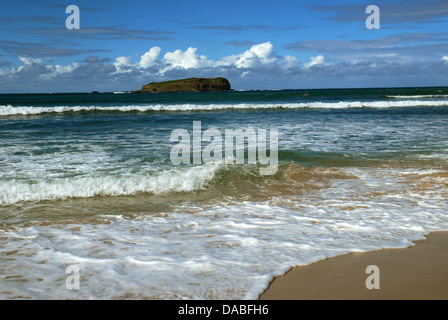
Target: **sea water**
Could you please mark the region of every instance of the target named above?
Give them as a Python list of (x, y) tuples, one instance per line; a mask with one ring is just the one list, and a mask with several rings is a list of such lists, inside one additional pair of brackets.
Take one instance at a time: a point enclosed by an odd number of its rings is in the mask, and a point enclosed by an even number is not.
[[(409, 246), (429, 232), (448, 229), (448, 88), (390, 88), (386, 89), (361, 89), (240, 91), (207, 93), (95, 94), (28, 94), (0, 95), (0, 299), (256, 299), (274, 277), (293, 267), (352, 252)], [(260, 164), (203, 163), (174, 165), (169, 156), (175, 144), (169, 138), (176, 128), (192, 131), (194, 121), (200, 121), (203, 131), (211, 128), (219, 130), (278, 129), (278, 169), (273, 175), (259, 175)], [(66, 285), (70, 265), (79, 269), (79, 290)]]

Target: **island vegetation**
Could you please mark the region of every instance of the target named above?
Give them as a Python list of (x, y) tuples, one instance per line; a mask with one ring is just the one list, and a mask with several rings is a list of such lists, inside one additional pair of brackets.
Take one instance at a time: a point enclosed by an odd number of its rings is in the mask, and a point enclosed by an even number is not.
[(158, 92), (200, 92), (223, 91), (230, 91), (231, 87), (230, 82), (226, 78), (220, 77), (215, 78), (192, 78), (175, 80), (159, 82), (152, 82), (145, 85), (139, 90), (132, 92), (137, 93), (145, 93), (149, 92), (153, 93)]

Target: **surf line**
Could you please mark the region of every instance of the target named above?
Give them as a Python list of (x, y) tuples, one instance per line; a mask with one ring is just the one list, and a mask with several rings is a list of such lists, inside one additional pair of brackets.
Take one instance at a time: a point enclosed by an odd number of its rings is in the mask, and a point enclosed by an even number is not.
[[(214, 128), (210, 128), (202, 132), (202, 125), (201, 121), (193, 121), (193, 127), (192, 136), (187, 129), (176, 129), (172, 131), (170, 138), (170, 142), (179, 142), (171, 148), (170, 157), (171, 161), (174, 165), (187, 164), (193, 164), (198, 165), (203, 163), (232, 164), (244, 164), (245, 160), (246, 146), (245, 142), (247, 138), (247, 164), (254, 164), (259, 163), (262, 165), (267, 165), (267, 167), (260, 167), (259, 171), (260, 175), (272, 175), (276, 173), (278, 169), (278, 130), (275, 128), (269, 128), (269, 149), (267, 145), (267, 129), (256, 129), (252, 128), (240, 129), (224, 129), (224, 136), (219, 129)], [(203, 149), (202, 142), (209, 142)]]

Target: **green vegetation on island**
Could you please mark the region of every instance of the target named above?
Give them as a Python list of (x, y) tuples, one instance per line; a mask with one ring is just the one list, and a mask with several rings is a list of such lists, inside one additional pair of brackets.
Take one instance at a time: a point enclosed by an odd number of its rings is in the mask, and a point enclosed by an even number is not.
[(154, 92), (187, 92), (226, 91), (230, 91), (231, 87), (230, 83), (227, 79), (220, 77), (215, 78), (192, 78), (175, 80), (160, 82), (152, 82), (148, 84), (143, 86), (141, 90), (133, 91), (137, 93)]

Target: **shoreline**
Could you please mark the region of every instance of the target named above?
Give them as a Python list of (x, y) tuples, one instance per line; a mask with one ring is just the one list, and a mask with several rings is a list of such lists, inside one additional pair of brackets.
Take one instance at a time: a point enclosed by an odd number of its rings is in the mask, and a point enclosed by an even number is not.
[[(294, 267), (282, 275), (275, 277), (270, 283), (267, 289), (259, 296), (258, 300), (430, 300), (448, 300), (448, 231), (436, 231), (425, 235), (426, 239), (413, 241), (415, 245), (410, 247), (397, 249), (383, 249), (359, 253), (351, 253), (323, 260), (309, 265)], [(366, 280), (372, 275), (365, 270), (370, 265), (376, 265), (379, 269), (377, 281), (379, 289), (366, 289)]]

